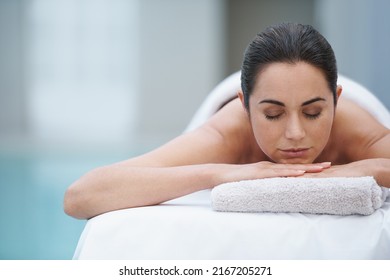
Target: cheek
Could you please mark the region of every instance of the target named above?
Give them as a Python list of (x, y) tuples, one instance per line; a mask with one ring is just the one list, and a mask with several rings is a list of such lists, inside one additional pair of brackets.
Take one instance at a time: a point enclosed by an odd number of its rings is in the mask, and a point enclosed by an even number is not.
[(316, 157), (323, 151), (327, 144), (329, 140), (332, 128), (333, 121), (333, 117), (331, 115), (330, 117), (321, 119), (316, 122), (315, 122), (309, 126), (308, 127), (306, 131), (309, 144), (313, 147), (316, 154), (315, 157)]
[(278, 141), (282, 136), (283, 132), (280, 125), (276, 122), (271, 124), (270, 121), (264, 119), (260, 119), (261, 117), (257, 119), (251, 119), (252, 128), (256, 141), (261, 149), (266, 153), (274, 147)]
[(319, 141), (319, 142), (323, 141), (327, 142), (328, 141), (328, 137), (330, 134), (333, 122), (333, 116), (329, 115), (329, 116), (323, 118), (314, 123), (309, 125), (308, 128), (308, 134), (312, 137), (310, 138), (315, 139)]

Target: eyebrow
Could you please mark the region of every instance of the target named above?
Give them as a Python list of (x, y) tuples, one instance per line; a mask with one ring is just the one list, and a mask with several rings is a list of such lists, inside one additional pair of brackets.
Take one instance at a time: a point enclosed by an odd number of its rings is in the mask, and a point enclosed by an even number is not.
[[(276, 100), (270, 99), (265, 99), (261, 101), (260, 100), (259, 104), (266, 103), (274, 104), (276, 105), (285, 107), (285, 104), (282, 102)], [(320, 97), (316, 97), (302, 103), (301, 106), (306, 106), (315, 102), (320, 101), (326, 101), (326, 99)]]

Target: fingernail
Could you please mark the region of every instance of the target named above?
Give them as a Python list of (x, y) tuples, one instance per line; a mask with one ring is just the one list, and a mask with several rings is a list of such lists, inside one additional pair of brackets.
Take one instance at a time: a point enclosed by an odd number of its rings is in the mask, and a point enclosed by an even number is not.
[(330, 166), (331, 164), (331, 162), (322, 162), (321, 165)]

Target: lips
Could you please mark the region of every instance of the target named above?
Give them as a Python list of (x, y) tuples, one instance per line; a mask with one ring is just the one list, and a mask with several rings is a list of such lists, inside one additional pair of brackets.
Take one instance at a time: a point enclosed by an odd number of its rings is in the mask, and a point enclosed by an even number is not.
[(309, 148), (292, 148), (290, 149), (281, 149), (280, 151), (284, 157), (289, 158), (302, 158), (306, 156), (308, 154)]

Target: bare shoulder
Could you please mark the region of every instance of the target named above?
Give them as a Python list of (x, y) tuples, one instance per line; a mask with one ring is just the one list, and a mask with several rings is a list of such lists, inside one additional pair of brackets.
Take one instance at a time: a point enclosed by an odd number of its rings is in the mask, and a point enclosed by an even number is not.
[(206, 127), (210, 127), (220, 135), (222, 140), (225, 142), (225, 147), (234, 157), (234, 163), (247, 163), (256, 162), (261, 160), (265, 160), (264, 154), (259, 147), (255, 139), (248, 115), (246, 111), (242, 106), (240, 99), (236, 98), (223, 107), (206, 125)]
[(333, 141), (338, 143), (338, 146), (343, 152), (348, 159), (348, 161), (354, 161), (370, 157), (372, 150), (376, 143), (385, 137), (389, 134), (389, 130), (379, 122), (366, 110), (351, 100), (344, 98), (340, 98), (337, 107), (335, 120), (333, 130)]
[(204, 124), (195, 130), (188, 133), (183, 134), (162, 146), (146, 154), (126, 161), (121, 163), (134, 166), (174, 166), (198, 164), (211, 163), (240, 163), (247, 160), (242, 158), (247, 154), (253, 154), (248, 151), (252, 149), (252, 145), (248, 141), (252, 132), (248, 118), (238, 99), (234, 99), (223, 107)]

